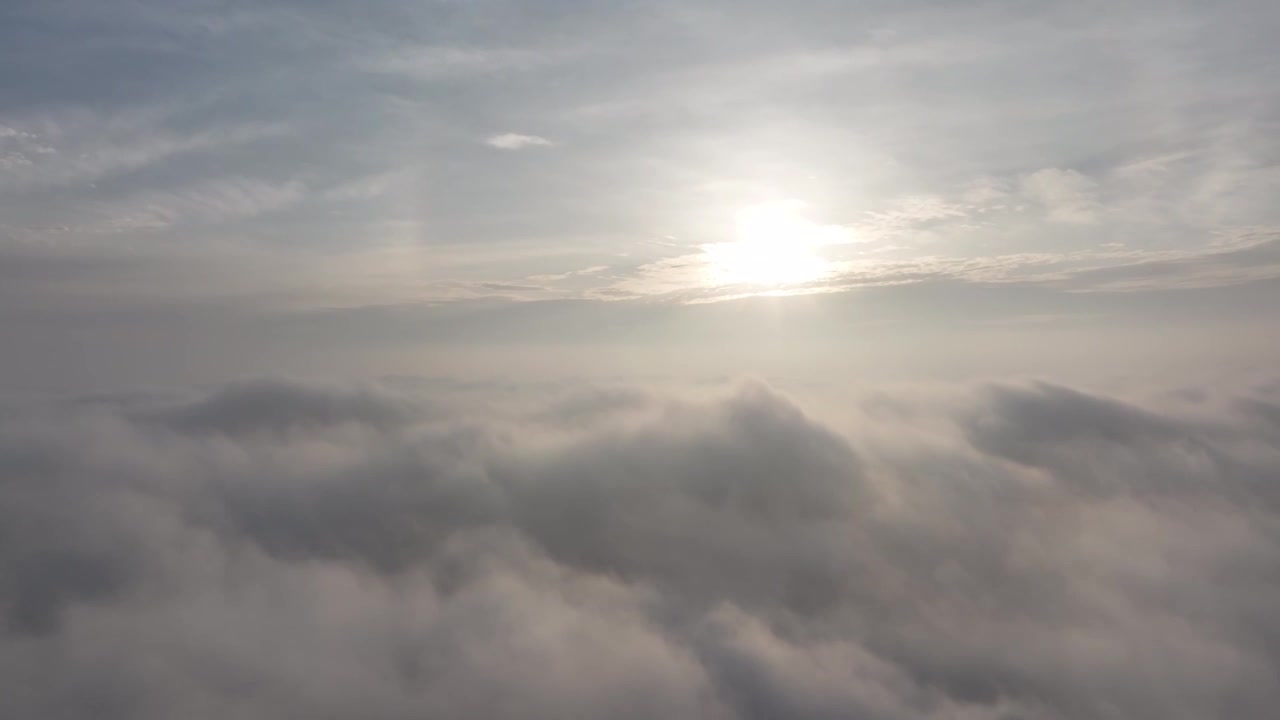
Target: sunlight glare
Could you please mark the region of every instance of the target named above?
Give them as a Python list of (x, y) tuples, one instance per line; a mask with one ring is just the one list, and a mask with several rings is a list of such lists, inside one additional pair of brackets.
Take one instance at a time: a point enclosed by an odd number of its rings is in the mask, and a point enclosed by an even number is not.
[(819, 225), (799, 215), (797, 211), (805, 205), (797, 201), (782, 201), (749, 206), (737, 211), (735, 219), (736, 237), (734, 241), (703, 246), (709, 261), (711, 280), (720, 285), (756, 285), (779, 286), (809, 282), (823, 277), (828, 271), (828, 264), (817, 252), (820, 247), (832, 242), (831, 234), (839, 229)]

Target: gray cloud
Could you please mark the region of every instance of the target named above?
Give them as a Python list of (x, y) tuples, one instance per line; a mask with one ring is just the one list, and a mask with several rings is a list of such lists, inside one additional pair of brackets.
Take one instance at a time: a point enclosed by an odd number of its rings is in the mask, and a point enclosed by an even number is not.
[(153, 411), (141, 415), (168, 427), (195, 433), (218, 433), (237, 435), (266, 431), (277, 432), (304, 431), (349, 423), (379, 428), (407, 422), (422, 411), (403, 399), (374, 391), (339, 391), (275, 381), (259, 381), (225, 388), (197, 402)]
[(1266, 718), (1280, 697), (1275, 603), (1280, 587), (1276, 478), (1280, 468), (1274, 392), (1227, 398), (1205, 391), (1143, 405), (1047, 383), (876, 393), (820, 416), (761, 382), (703, 389), (581, 388), (567, 394), (423, 385), (421, 392), (272, 382), (239, 385), (191, 398), (133, 395), (0, 412), (0, 690), (13, 717), (537, 717), (888, 718)]

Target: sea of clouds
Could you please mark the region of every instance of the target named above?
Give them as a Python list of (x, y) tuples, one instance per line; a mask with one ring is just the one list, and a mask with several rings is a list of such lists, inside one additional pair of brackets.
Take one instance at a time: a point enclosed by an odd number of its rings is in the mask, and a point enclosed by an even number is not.
[(1280, 385), (1227, 394), (1187, 390), (1158, 402), (1133, 402), (1039, 382), (858, 393), (845, 402), (808, 403), (758, 380), (692, 387), (449, 388), (435, 383), (350, 386), (257, 382), (183, 394), (108, 396), (0, 407), (0, 716), (14, 719), (542, 718), (1189, 719), (1273, 717), (1280, 704)]

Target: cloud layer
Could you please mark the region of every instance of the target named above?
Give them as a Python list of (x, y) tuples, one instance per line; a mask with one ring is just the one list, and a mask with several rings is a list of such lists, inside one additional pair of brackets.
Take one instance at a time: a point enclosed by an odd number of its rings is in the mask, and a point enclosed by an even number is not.
[(1280, 597), (1280, 398), (1272, 387), (1230, 399), (1199, 392), (1141, 405), (1045, 383), (875, 392), (823, 416), (761, 382), (682, 390), (627, 387), (556, 390), (339, 388), (264, 381), (187, 397), (101, 397), (61, 406), (11, 407), (0, 413), (0, 694), (8, 716), (59, 718), (631, 717), (790, 718), (1263, 718), (1280, 702), (1277, 601)]

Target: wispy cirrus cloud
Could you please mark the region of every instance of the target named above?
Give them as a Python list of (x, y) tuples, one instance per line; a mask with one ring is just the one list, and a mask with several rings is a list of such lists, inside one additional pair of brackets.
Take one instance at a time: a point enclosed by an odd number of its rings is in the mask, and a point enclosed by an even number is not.
[(0, 135), (0, 187), (12, 190), (33, 190), (93, 182), (118, 174), (138, 170), (192, 153), (214, 153), (288, 134), (288, 128), (282, 123), (252, 123), (179, 132), (158, 126), (144, 113), (134, 119), (116, 118), (104, 123), (86, 113), (71, 113), (65, 115), (9, 121)]
[(405, 44), (392, 50), (358, 61), (358, 66), (372, 71), (424, 81), (478, 77), (495, 74), (536, 70), (554, 64), (561, 63), (572, 57), (573, 51), (566, 49), (548, 49), (532, 48)]
[(100, 205), (98, 211), (104, 218), (99, 226), (112, 231), (155, 230), (184, 225), (208, 225), (252, 218), (294, 205), (306, 196), (306, 186), (300, 182), (271, 183), (251, 178), (221, 178), (167, 191), (150, 191)]

